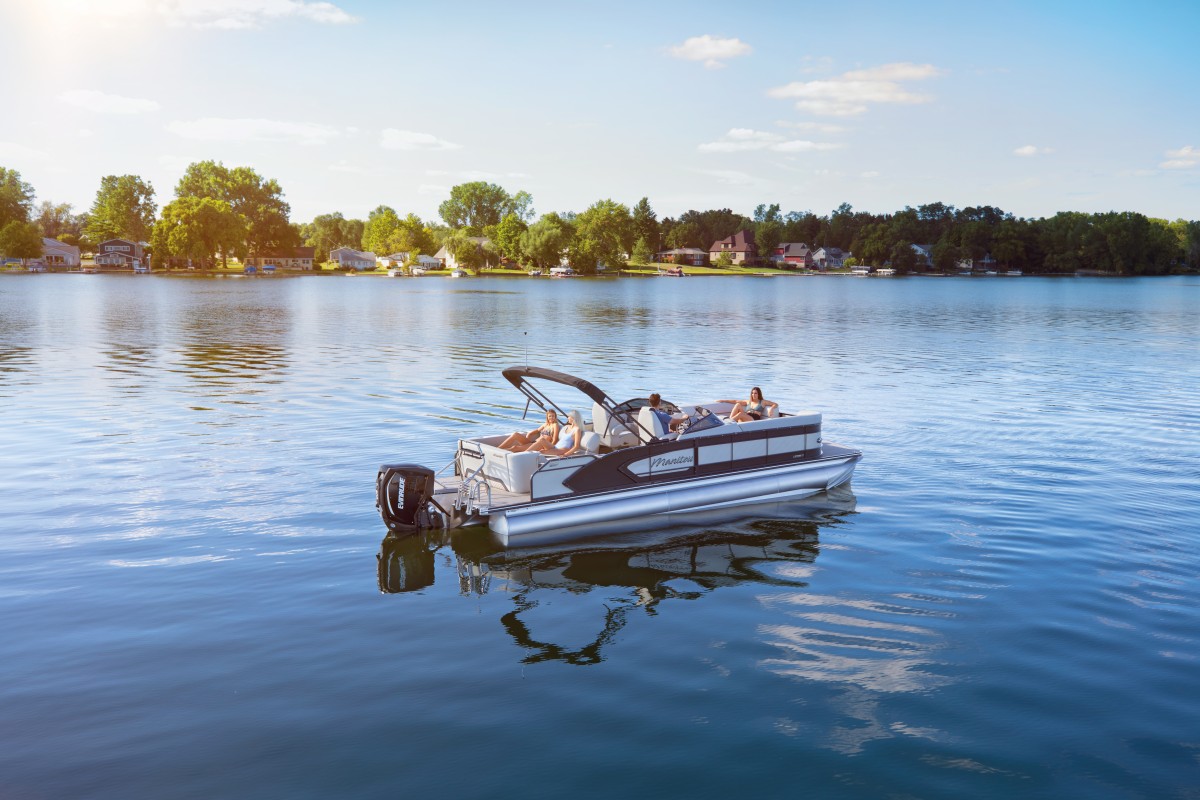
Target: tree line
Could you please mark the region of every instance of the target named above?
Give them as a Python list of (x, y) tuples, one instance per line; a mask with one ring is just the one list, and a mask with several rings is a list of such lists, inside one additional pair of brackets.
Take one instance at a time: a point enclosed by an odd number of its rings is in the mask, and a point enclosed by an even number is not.
[[(14, 258), (39, 258), (43, 236), (79, 246), (85, 253), (109, 238), (149, 241), (156, 266), (214, 266), (218, 261), (279, 252), (302, 245), (314, 247), (314, 261), (325, 262), (332, 250), (344, 246), (384, 255), (405, 253), (410, 264), (445, 247), (459, 263), (472, 268), (500, 262), (543, 269), (565, 263), (580, 272), (654, 262), (656, 254), (667, 249), (696, 248), (707, 252), (712, 244), (740, 230), (750, 230), (762, 258), (768, 258), (782, 242), (796, 242), (853, 252), (859, 263), (892, 267), (901, 272), (920, 270), (952, 271), (961, 260), (991, 258), (1001, 267), (1035, 273), (1061, 273), (1087, 269), (1123, 274), (1159, 274), (1200, 268), (1200, 221), (1155, 219), (1135, 212), (1060, 212), (1049, 218), (1021, 218), (992, 206), (957, 208), (939, 201), (880, 215), (856, 210), (846, 203), (824, 216), (808, 211), (782, 211), (779, 204), (761, 204), (748, 216), (727, 209), (693, 210), (659, 219), (646, 196), (631, 207), (610, 199), (599, 200), (583, 211), (535, 213), (531, 194), (482, 181), (457, 184), (439, 207), (437, 220), (426, 220), (381, 204), (363, 220), (345, 218), (341, 213), (321, 214), (308, 223), (292, 223), (281, 185), (248, 167), (228, 167), (214, 160), (190, 163), (175, 188), (174, 198), (159, 211), (153, 186), (137, 175), (103, 176), (90, 210), (76, 214), (69, 204), (34, 203), (34, 189), (14, 170), (0, 167), (0, 254)], [(913, 245), (927, 246), (931, 262), (926, 264)]]

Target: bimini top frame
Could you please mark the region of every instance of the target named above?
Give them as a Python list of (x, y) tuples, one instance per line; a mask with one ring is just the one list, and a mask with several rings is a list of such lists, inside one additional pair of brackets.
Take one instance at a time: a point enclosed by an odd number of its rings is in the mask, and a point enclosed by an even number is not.
[[(601, 389), (589, 381), (558, 371), (540, 367), (524, 366), (515, 366), (503, 370), (502, 374), (517, 390), (527, 397), (526, 415), (531, 402), (544, 410), (552, 408), (563, 417), (568, 416), (568, 412), (560, 407), (529, 380), (534, 379), (569, 386), (575, 388), (604, 409), (612, 420), (617, 414), (617, 404)], [(645, 430), (634, 416), (629, 421), (640, 429)], [(654, 438), (652, 432), (646, 431), (650, 438)]]

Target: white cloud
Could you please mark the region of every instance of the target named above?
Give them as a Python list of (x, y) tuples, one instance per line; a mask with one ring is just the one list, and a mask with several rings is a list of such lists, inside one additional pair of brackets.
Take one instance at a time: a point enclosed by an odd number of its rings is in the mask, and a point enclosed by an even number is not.
[(80, 138), (88, 138), (93, 137), (94, 133), (91, 129), (85, 128), (81, 128), (77, 130), (77, 136)]
[(816, 131), (824, 133), (839, 133), (848, 130), (843, 126), (825, 123), (811, 122), (802, 122), (779, 120), (776, 125), (782, 127), (797, 130)]
[(68, 9), (76, 14), (97, 17), (110, 24), (157, 18), (169, 25), (232, 30), (256, 28), (271, 22), (288, 18), (298, 18), (322, 24), (344, 24), (357, 22), (357, 19), (333, 3), (307, 0), (107, 0), (101, 3), (94, 0), (67, 0)]
[(794, 99), (797, 109), (824, 116), (850, 116), (865, 113), (872, 104), (916, 104), (930, 102), (930, 96), (909, 92), (900, 82), (921, 80), (940, 75), (941, 71), (929, 64), (922, 65), (900, 62), (862, 70), (849, 71), (833, 79), (795, 82), (768, 90), (768, 96), (785, 99)]
[(189, 121), (172, 121), (165, 126), (167, 130), (185, 138), (206, 141), (250, 141), (289, 142), (307, 145), (323, 144), (341, 135), (340, 129), (321, 124), (247, 118), (215, 118), (207, 117)]
[(18, 162), (27, 161), (42, 161), (51, 158), (47, 152), (16, 143), (0, 141), (0, 161)]
[(380, 146), (386, 149), (401, 150), (449, 150), (460, 149), (461, 145), (442, 140), (432, 134), (389, 128), (382, 131), (380, 139)]
[(418, 187), (418, 194), (429, 195), (448, 195), (451, 187), (431, 184), (420, 184)]
[(1163, 169), (1189, 169), (1200, 166), (1200, 148), (1192, 146), (1185, 146), (1176, 150), (1168, 150), (1165, 154), (1169, 159), (1160, 163), (1159, 167)]
[(160, 108), (159, 104), (153, 100), (138, 98), (134, 98), (92, 90), (72, 90), (60, 94), (57, 98), (61, 101), (86, 110), (98, 113), (125, 114), (136, 114), (155, 111)]
[(723, 67), (726, 60), (751, 53), (754, 49), (749, 45), (736, 38), (724, 38), (707, 35), (687, 38), (682, 44), (670, 47), (668, 51), (674, 57), (686, 60), (703, 61), (705, 66), (710, 69)]
[(1054, 149), (1047, 147), (1040, 147), (1031, 144), (1016, 148), (1013, 152), (1016, 156), (1027, 157), (1052, 153)]
[(733, 128), (717, 141), (700, 144), (697, 149), (702, 152), (739, 152), (761, 150), (790, 153), (837, 149), (844, 145), (837, 143), (828, 143), (803, 140), (789, 140), (779, 134), (743, 128)]
[(860, 177), (867, 179), (871, 179), (879, 177), (882, 174), (878, 171), (871, 170), (873, 171), (865, 171), (861, 173)]

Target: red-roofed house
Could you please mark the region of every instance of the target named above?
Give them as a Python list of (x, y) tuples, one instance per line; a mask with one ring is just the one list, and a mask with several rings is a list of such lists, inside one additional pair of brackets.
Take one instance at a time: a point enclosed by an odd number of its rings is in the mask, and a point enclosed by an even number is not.
[(807, 244), (801, 243), (780, 243), (776, 248), (773, 260), (777, 262), (783, 262), (791, 266), (804, 269), (810, 269), (814, 263), (813, 254)]

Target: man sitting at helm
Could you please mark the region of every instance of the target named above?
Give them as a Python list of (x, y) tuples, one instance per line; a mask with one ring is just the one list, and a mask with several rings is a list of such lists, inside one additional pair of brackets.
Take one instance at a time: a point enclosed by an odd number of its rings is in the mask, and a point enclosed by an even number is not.
[(657, 393), (653, 393), (649, 395), (650, 407), (652, 411), (658, 418), (663, 427), (663, 431), (671, 431), (675, 430), (688, 422), (688, 418), (678, 419), (674, 419), (671, 414), (663, 410), (659, 407), (661, 403), (661, 396)]

